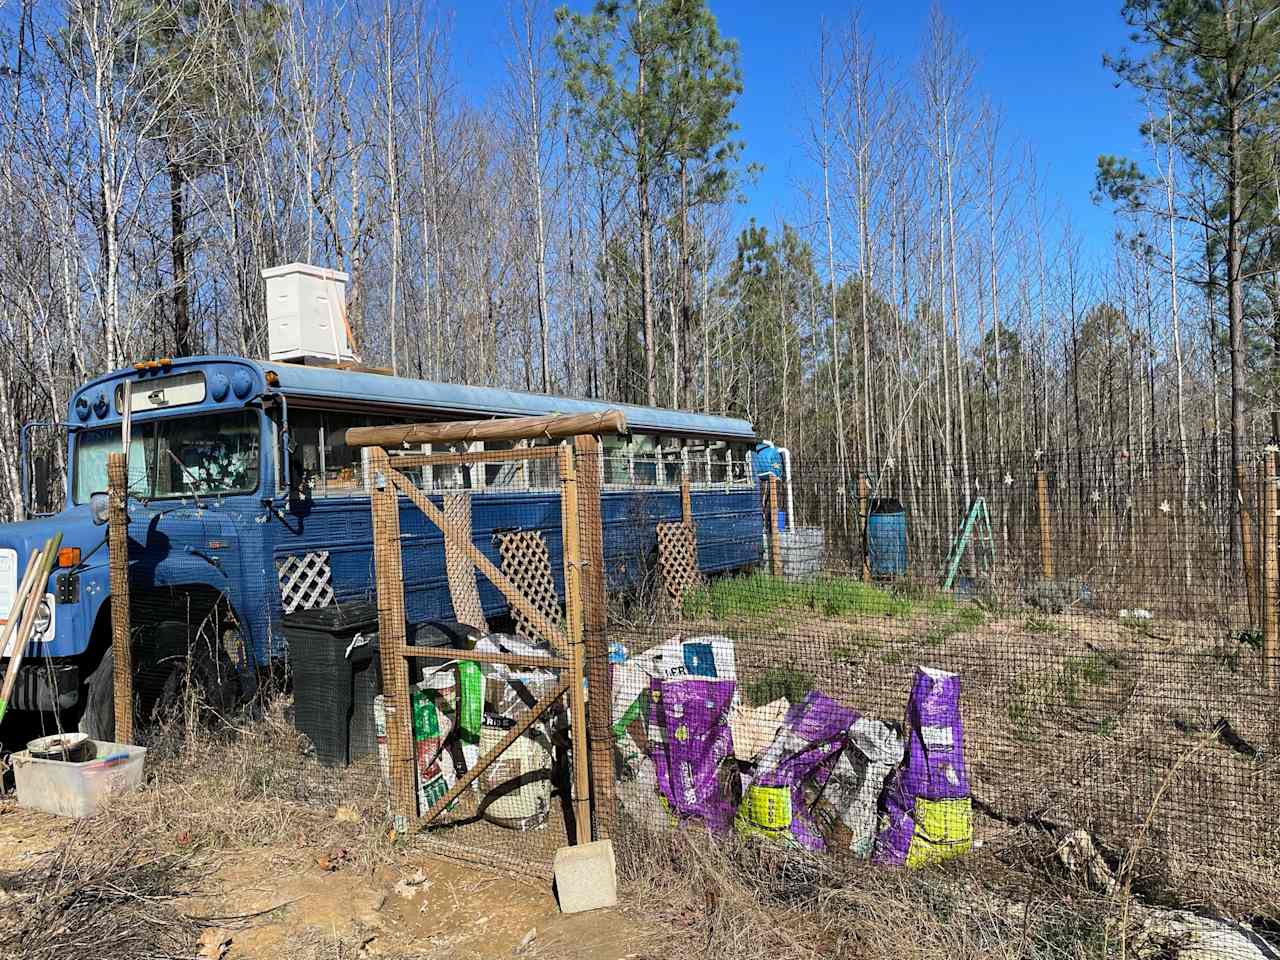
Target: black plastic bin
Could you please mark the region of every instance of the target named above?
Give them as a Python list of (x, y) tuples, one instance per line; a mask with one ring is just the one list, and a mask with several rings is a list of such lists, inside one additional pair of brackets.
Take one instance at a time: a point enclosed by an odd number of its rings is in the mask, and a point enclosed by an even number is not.
[(312, 740), (318, 758), (324, 765), (343, 765), (377, 749), (373, 718), (373, 699), (380, 691), (380, 663), (377, 656), (377, 605), (363, 601), (292, 612), (283, 618), (284, 633), (288, 642), (295, 711), (295, 726)]
[[(382, 691), (377, 606), (367, 600), (290, 613), (282, 621), (288, 643), (295, 707), (295, 724), (314, 744), (319, 761), (327, 765), (342, 765), (377, 751), (373, 701)], [(456, 622), (434, 621), (408, 626), (408, 644), (412, 646), (463, 649), (474, 644), (475, 631)], [(447, 654), (439, 657), (413, 657), (408, 664), (410, 684), (422, 681), (423, 671), (453, 658)]]

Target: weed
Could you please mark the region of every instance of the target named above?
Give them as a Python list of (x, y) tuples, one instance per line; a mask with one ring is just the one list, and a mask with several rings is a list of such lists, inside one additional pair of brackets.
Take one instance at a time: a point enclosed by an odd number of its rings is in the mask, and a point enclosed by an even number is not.
[(793, 703), (801, 701), (815, 686), (816, 678), (811, 674), (791, 666), (779, 666), (769, 668), (756, 680), (747, 684), (745, 688), (748, 701), (753, 706), (761, 706), (783, 697)]
[(1243, 629), (1237, 632), (1234, 637), (1237, 644), (1243, 646), (1247, 646), (1255, 650), (1261, 650), (1263, 637), (1261, 630), (1253, 627)]
[(1026, 619), (1023, 625), (1025, 630), (1031, 633), (1044, 634), (1051, 634), (1059, 632), (1061, 628), (1057, 624), (1038, 616), (1031, 616)]
[(834, 648), (831, 655), (833, 660), (838, 663), (851, 663), (870, 653), (882, 645), (882, 639), (872, 635), (863, 634), (850, 637), (846, 645), (839, 645)]
[(921, 640), (926, 646), (935, 647), (940, 646), (953, 636), (986, 623), (986, 615), (982, 609), (974, 605), (967, 604), (962, 606), (952, 606), (951, 616), (943, 622), (934, 626)]

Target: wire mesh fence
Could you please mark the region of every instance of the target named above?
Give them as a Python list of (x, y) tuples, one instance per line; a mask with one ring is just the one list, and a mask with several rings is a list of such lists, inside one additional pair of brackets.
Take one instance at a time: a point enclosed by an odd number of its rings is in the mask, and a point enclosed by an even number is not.
[[(1280, 841), (1273, 814), (1279, 799), (1280, 698), (1264, 671), (1262, 615), (1277, 602), (1264, 562), (1276, 553), (1274, 526), (1260, 524), (1263, 490), (1273, 484), (1261, 450), (1251, 456), (1243, 503), (1232, 495), (1229, 466), (1219, 450), (1005, 454), (946, 467), (940, 458), (882, 463), (864, 472), (833, 464), (799, 463), (789, 491), (782, 483), (755, 563), (629, 604), (620, 590), (609, 640), (618, 643), (612, 706), (623, 782), (618, 785), (622, 821), (662, 830), (683, 819), (789, 846), (914, 865), (949, 859), (1022, 823), (1048, 824), (1061, 836), (1080, 829), (1121, 859), (1131, 855), (1130, 876), (1179, 899), (1257, 910), (1280, 893)], [(717, 512), (695, 488), (691, 521), (700, 561), (710, 547), (703, 528)], [(637, 558), (659, 555), (652, 532), (636, 528), (629, 548)]]
[[(303, 597), (279, 621), (290, 667), (260, 679), (255, 722), (239, 725), (231, 752), (262, 794), (355, 810), (393, 823), (409, 803), (412, 825), (435, 851), (546, 874), (555, 850), (581, 836), (663, 833), (684, 822), (774, 846), (915, 866), (950, 859), (1029, 822), (1063, 835), (1082, 830), (1139, 884), (1178, 900), (1253, 912), (1280, 897), (1280, 835), (1276, 830), (1280, 705), (1264, 671), (1265, 613), (1277, 603), (1265, 560), (1276, 555), (1274, 527), (1261, 523), (1268, 481), (1262, 450), (1250, 456), (1243, 502), (1233, 497), (1229, 466), (1218, 450), (1004, 455), (947, 468), (938, 459), (888, 462), (867, 469), (803, 462), (777, 487), (735, 469), (697, 475), (585, 448), (570, 461), (577, 486), (567, 485), (562, 450), (485, 464), (428, 464), (422, 451), (390, 457), (381, 473), (366, 469), (359, 496), (311, 504), (313, 529), (344, 533), (276, 551), (281, 585)], [(574, 720), (574, 690), (583, 690), (592, 728), (590, 767), (594, 808), (586, 812)], [(435, 809), (496, 745), (505, 747), (499, 759)], [(584, 510), (581, 488), (593, 482), (598, 500)], [(592, 599), (591, 575), (600, 575), (603, 596)], [(287, 562), (326, 549), (325, 561)], [(430, 514), (464, 533), (448, 537)]]

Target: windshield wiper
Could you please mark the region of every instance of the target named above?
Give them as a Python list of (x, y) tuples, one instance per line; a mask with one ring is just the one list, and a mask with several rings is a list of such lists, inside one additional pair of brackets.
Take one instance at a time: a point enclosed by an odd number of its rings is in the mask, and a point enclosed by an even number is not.
[(196, 489), (197, 478), (195, 476), (172, 450), (167, 450), (166, 452), (180, 468), (191, 484), (191, 490), (196, 506), (203, 509), (203, 505)]

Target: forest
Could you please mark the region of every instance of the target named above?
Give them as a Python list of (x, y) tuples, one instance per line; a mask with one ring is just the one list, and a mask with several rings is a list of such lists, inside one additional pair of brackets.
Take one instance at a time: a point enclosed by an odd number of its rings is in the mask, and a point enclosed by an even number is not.
[(735, 414), (801, 457), (851, 470), (891, 458), (936, 457), (968, 482), (970, 464), (1016, 451), (1101, 450), (1124, 458), (1210, 447), (1242, 467), (1249, 445), (1269, 437), (1280, 329), (1280, 160), (1275, 150), (1280, 92), (1280, 25), (1259, 0), (1123, 0), (1129, 34), (1098, 38), (1121, 95), (1142, 106), (1141, 156), (1114, 155), (1100, 144), (1094, 201), (1114, 213), (1113, 234), (1091, 246), (1044, 184), (1045, 158), (1010, 128), (964, 39), (964, 24), (935, 6), (908, 62), (886, 56), (857, 13), (813, 24), (807, 84), (794, 105), (804, 158), (788, 218), (764, 224), (741, 214), (756, 181), (734, 110), (748, 84), (732, 29), (732, 4), (702, 0), (607, 0), (558, 8), (542, 0), (496, 0), (505, 72), (481, 98), (460, 82), (450, 12), (428, 1), (311, 5), (295, 0), (5, 0), (0, 10), (0, 209), (0, 515), (21, 514), (17, 443), (22, 422), (64, 417), (68, 393), (87, 378), (140, 358), (206, 353), (266, 356), (262, 269), (298, 259), (349, 271), (349, 319), (362, 361), (410, 376)]

